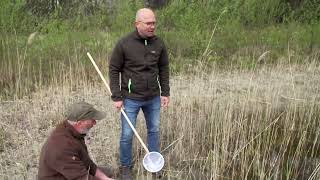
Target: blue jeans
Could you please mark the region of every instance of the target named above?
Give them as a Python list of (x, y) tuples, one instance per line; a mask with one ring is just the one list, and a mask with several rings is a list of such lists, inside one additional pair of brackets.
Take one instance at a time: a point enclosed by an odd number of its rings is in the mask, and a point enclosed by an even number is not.
[[(160, 117), (160, 97), (158, 96), (148, 100), (142, 100), (124, 99), (124, 110), (134, 127), (136, 127), (136, 118), (141, 108), (143, 111), (146, 123), (147, 129), (147, 134), (148, 148), (150, 152), (154, 151), (159, 152), (159, 139)], [(120, 141), (120, 160), (121, 166), (125, 166), (129, 167), (132, 166), (132, 139), (134, 134), (127, 121), (121, 112), (122, 129)]]

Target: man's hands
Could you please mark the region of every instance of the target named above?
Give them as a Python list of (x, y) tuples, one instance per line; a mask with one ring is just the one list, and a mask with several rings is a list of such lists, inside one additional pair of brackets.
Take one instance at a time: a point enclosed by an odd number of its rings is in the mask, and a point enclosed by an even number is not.
[(116, 101), (115, 100), (114, 105), (117, 109), (117, 110), (121, 110), (121, 109), (123, 105), (123, 101)]
[(161, 106), (165, 108), (166, 107), (168, 107), (170, 99), (169, 96), (161, 96)]
[(112, 178), (110, 178), (103, 173), (99, 168), (97, 168), (95, 176), (96, 179), (103, 180), (115, 180)]

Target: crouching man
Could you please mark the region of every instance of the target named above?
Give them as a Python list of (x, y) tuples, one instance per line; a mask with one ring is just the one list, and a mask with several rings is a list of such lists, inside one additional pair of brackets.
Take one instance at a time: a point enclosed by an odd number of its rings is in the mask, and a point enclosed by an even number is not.
[(79, 102), (70, 106), (67, 119), (56, 127), (43, 146), (41, 151), (40, 158), (38, 176), (38, 180), (108, 180), (112, 180), (113, 172), (110, 168), (105, 168), (99, 167), (93, 162), (89, 156), (86, 144), (84, 138), (90, 129), (96, 124), (96, 120), (101, 120), (107, 115), (103, 112), (96, 110), (92, 105), (85, 102)]

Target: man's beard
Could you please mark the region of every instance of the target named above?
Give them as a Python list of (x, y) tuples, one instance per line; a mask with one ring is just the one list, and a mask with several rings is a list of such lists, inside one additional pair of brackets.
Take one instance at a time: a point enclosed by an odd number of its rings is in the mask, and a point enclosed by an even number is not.
[(82, 129), (80, 132), (80, 134), (85, 134), (85, 135), (89, 134), (90, 130), (89, 128), (85, 128), (87, 129)]

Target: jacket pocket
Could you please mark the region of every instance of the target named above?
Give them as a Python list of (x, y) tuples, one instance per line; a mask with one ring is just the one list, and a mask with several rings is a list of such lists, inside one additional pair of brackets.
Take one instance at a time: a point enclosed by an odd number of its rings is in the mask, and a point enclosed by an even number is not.
[[(128, 91), (132, 93), (137, 93), (139, 94), (145, 91), (147, 87), (146, 84), (146, 80), (142, 77), (144, 76), (130, 76), (132, 77), (128, 80)], [(130, 86), (129, 85), (130, 83)], [(130, 87), (130, 90), (129, 88)]]

